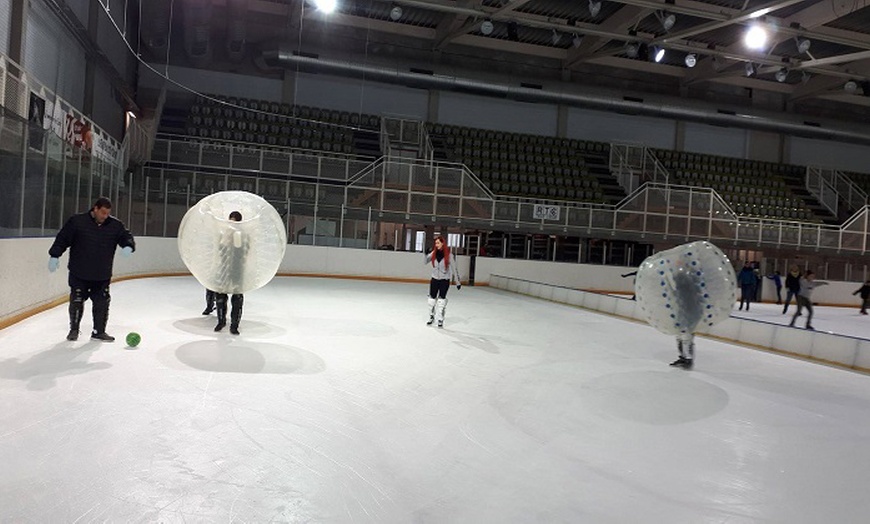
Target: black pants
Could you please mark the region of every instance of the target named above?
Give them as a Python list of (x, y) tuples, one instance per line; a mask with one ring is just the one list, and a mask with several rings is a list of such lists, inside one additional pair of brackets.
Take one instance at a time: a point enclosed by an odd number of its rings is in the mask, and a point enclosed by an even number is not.
[(109, 306), (111, 298), (109, 288), (110, 280), (92, 281), (79, 279), (70, 273), (68, 279), (70, 290), (70, 303), (69, 307), (70, 323), (70, 329), (78, 331), (83, 314), (84, 302), (89, 299), (92, 301), (93, 329), (95, 333), (104, 333), (107, 325)]
[(450, 280), (446, 279), (434, 279), (433, 277), (430, 281), (429, 297), (434, 299), (441, 298), (445, 298), (449, 288)]
[(741, 287), (741, 293), (740, 308), (742, 309), (745, 302), (748, 310), (749, 305), (752, 301), (755, 291), (755, 286), (751, 285), (743, 284)]
[(804, 306), (807, 310), (807, 314), (806, 327), (811, 327), (811, 322), (813, 314), (813, 308), (811, 300), (799, 295), (796, 296), (797, 307), (797, 311), (793, 317), (791, 321), (790, 326), (794, 325), (797, 318), (801, 315), (802, 309)]
[(786, 295), (786, 300), (785, 298), (783, 313), (786, 313), (793, 297), (797, 297), (797, 291), (794, 291), (790, 289), (788, 289)]
[[(243, 294), (233, 294), (230, 299), (232, 308), (230, 315), (231, 321), (231, 327), (237, 328), (241, 319), (244, 301), (244, 297)], [(228, 295), (223, 293), (215, 293), (217, 314), (219, 324), (225, 324), (227, 311)]]

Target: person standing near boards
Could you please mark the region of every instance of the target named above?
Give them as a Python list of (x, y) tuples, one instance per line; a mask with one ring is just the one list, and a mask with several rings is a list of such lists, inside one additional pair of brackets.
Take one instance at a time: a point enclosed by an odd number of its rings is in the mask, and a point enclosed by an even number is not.
[(452, 280), (456, 282), (457, 289), (461, 289), (461, 280), (455, 257), (451, 252), (443, 236), (437, 235), (434, 241), (434, 249), (424, 255), (424, 264), (431, 264), (432, 270), (429, 289), (428, 305), (429, 309), (429, 317), (427, 325), (431, 325), (437, 321), (438, 328), (443, 326), (447, 302), (446, 295)]

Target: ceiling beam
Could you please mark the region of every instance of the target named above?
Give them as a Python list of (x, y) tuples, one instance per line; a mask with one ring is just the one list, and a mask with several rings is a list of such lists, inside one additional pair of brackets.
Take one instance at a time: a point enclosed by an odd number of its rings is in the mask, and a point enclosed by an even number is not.
[[(648, 9), (625, 5), (600, 24), (599, 28), (607, 30), (617, 34), (622, 33), (627, 34), (630, 28), (635, 27), (639, 21), (646, 17), (651, 11)], [(563, 65), (563, 69), (568, 69), (594, 55), (596, 52), (613, 39), (609, 37), (595, 36), (584, 36), (582, 43), (578, 48), (569, 50), (567, 59)]]

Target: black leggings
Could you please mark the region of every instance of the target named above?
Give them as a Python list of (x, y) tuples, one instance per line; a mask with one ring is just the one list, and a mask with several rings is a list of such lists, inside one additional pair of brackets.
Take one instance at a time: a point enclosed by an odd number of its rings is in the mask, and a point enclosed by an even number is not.
[(434, 279), (433, 277), (430, 281), (429, 297), (434, 299), (439, 298), (445, 298), (449, 288), (450, 280), (444, 279)]

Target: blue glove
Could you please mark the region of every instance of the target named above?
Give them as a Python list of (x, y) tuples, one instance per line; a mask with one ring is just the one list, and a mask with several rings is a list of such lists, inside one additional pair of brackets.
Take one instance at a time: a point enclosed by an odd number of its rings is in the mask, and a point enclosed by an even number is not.
[(128, 257), (133, 253), (133, 249), (129, 246), (126, 246), (122, 248), (121, 253), (123, 256)]
[(48, 268), (49, 272), (53, 272), (52, 273), (56, 271), (59, 265), (59, 258), (57, 257), (50, 257), (48, 264)]

